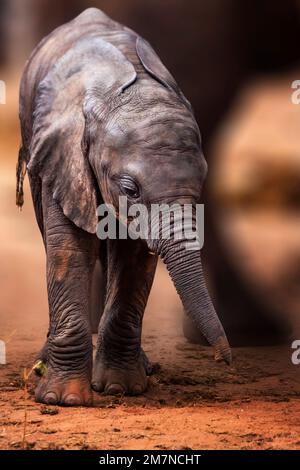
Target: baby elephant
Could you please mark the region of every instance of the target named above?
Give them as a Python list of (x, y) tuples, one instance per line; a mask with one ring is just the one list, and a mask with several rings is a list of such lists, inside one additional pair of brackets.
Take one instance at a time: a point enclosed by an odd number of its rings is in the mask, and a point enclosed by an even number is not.
[[(200, 249), (187, 249), (187, 240), (179, 237), (163, 237), (160, 229), (157, 237), (110, 237), (102, 241), (97, 234), (98, 218), (97, 209), (100, 204), (108, 204), (116, 210), (116, 223), (126, 228), (120, 216), (119, 204), (120, 196), (127, 197), (128, 207), (138, 203), (147, 208), (154, 204), (176, 204), (180, 207), (187, 203), (195, 207), (199, 200), (207, 166), (201, 151), (199, 131), (191, 107), (173, 78), (148, 43), (131, 30), (115, 22), (98, 9), (91, 8), (57, 29), (39, 43), (27, 63), (21, 82), (20, 99), (20, 113), (22, 140), (17, 170), (17, 205), (23, 205), (23, 180), (27, 169), (36, 217), (44, 242), (47, 259), (47, 280), (50, 322), (47, 340), (40, 357), (47, 364), (36, 390), (36, 400), (43, 403), (65, 405), (90, 405), (92, 400), (91, 388), (111, 394), (139, 394), (145, 390), (151, 367), (141, 347), (141, 333), (143, 314), (152, 284), (159, 255), (165, 263), (186, 311), (215, 350), (215, 358), (230, 363), (231, 357), (229, 345), (206, 288), (200, 257)], [(105, 280), (105, 306), (99, 323), (97, 348), (93, 368), (90, 316), (94, 269), (100, 258)], [(171, 219), (171, 233), (176, 233), (176, 217)]]

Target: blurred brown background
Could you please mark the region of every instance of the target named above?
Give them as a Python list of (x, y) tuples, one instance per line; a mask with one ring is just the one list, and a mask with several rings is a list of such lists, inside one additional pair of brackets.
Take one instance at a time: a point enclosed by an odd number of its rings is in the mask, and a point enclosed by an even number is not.
[(0, 79), (5, 81), (7, 89), (7, 105), (0, 105), (1, 193), (1, 263), (0, 268), (1, 310), (15, 315), (21, 304), (31, 311), (36, 303), (35, 292), (41, 290), (41, 310), (46, 310), (43, 273), (43, 249), (33, 217), (28, 186), (23, 214), (19, 216), (14, 206), (14, 168), (19, 143), (18, 112), (18, 84), (26, 58), (40, 39), (58, 25), (69, 20), (89, 6), (96, 6), (148, 39), (177, 80), (183, 91), (192, 104), (203, 136), (203, 143), (210, 170), (204, 196), (206, 207), (206, 239), (204, 251), (211, 292), (233, 345), (263, 343), (283, 338), (282, 332), (291, 329), (297, 335), (300, 300), (299, 286), (300, 274), (300, 107), (291, 103), (291, 82), (300, 78), (300, 2), (296, 0), (275, 1), (259, 0), (126, 0), (0, 0)]

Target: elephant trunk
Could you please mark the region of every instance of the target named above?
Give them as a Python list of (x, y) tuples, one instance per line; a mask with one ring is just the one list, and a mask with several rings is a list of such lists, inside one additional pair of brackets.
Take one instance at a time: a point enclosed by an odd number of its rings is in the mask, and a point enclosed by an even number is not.
[(207, 340), (214, 347), (215, 355), (215, 359), (218, 361), (224, 360), (227, 364), (231, 364), (231, 350), (222, 325), (218, 317), (207, 289), (203, 271), (200, 253), (200, 249), (187, 249), (190, 240), (176, 240), (173, 236), (173, 239), (160, 239), (155, 243), (149, 244), (149, 247), (158, 254), (166, 265), (176, 289), (180, 297), (186, 312), (194, 322), (196, 326)]

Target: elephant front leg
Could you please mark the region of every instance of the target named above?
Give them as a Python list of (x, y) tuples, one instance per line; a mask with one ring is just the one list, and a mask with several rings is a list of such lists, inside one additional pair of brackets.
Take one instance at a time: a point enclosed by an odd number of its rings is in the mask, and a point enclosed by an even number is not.
[(52, 201), (46, 200), (45, 219), (45, 231), (44, 235), (47, 257), (47, 280), (50, 320), (49, 331), (47, 340), (46, 363), (45, 373), (41, 378), (36, 390), (36, 400), (42, 403), (74, 406), (79, 405), (90, 405), (92, 401), (91, 382), (92, 356), (92, 346), (89, 319), (89, 294), (91, 277), (95, 260), (97, 238), (86, 233), (79, 229), (66, 218), (59, 207)]
[(111, 394), (140, 394), (146, 389), (149, 370), (149, 363), (141, 347), (141, 335), (143, 315), (152, 284), (158, 258), (148, 253), (148, 249), (141, 240), (109, 240), (108, 245), (108, 278), (106, 303), (99, 327), (97, 348), (94, 366), (92, 386), (95, 391)]

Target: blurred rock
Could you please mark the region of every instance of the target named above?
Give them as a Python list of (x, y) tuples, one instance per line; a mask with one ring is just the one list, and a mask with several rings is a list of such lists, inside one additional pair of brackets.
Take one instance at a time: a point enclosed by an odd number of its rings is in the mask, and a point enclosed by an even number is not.
[(291, 85), (292, 81), (300, 77), (300, 69), (289, 75), (271, 79), (259, 80), (244, 90), (237, 99), (232, 111), (225, 121), (219, 133), (214, 146), (215, 165), (210, 180), (210, 192), (216, 208), (215, 219), (225, 243), (225, 249), (232, 253), (233, 263), (240, 274), (247, 282), (255, 295), (259, 296), (263, 303), (274, 309), (274, 315), (286, 318), (287, 322), (291, 322), (296, 336), (300, 334), (300, 159), (300, 105), (292, 104), (291, 97), (292, 92)]

